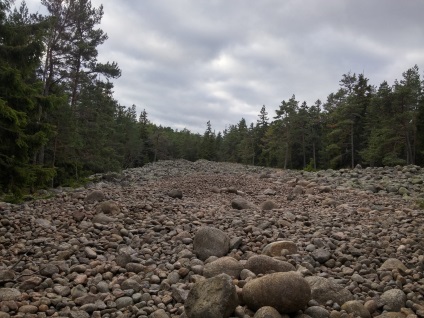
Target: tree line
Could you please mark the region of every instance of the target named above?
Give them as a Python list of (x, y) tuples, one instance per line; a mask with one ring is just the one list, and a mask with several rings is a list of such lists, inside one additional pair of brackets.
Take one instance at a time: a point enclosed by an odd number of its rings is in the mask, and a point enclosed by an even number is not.
[(120, 77), (121, 72), (116, 61), (103, 63), (99, 61), (97, 48), (109, 38), (99, 27), (103, 14), (103, 7), (94, 8), (89, 0), (40, 0), (48, 15), (30, 14), (24, 2), (19, 8), (13, 7), (13, 0), (2, 0), (0, 4), (0, 192), (21, 196), (24, 192), (46, 187), (76, 184), (92, 173), (111, 171), (140, 166), (156, 160), (182, 158), (193, 161), (199, 159), (236, 162), (247, 164), (296, 169), (319, 169), (353, 167), (357, 164), (372, 166), (424, 164), (424, 85), (417, 65), (403, 72), (402, 79), (391, 85), (385, 81), (378, 87), (371, 86), (364, 74), (347, 73), (343, 75), (338, 90), (328, 95), (325, 102), (318, 100), (312, 105), (298, 101), (294, 95), (288, 100), (282, 101), (273, 114), (268, 114), (265, 104), (259, 111), (257, 121), (249, 124), (243, 118), (217, 134), (208, 120), (204, 134), (194, 133), (186, 129), (176, 130), (151, 123), (145, 110), (138, 115), (135, 106), (121, 105), (113, 96), (113, 80)]

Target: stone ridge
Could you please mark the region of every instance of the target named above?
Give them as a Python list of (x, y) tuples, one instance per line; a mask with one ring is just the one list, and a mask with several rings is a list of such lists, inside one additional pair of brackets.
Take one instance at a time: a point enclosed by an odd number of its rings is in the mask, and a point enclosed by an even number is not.
[[(187, 317), (184, 308), (185, 300), (190, 299), (190, 315), (194, 317), (197, 313), (227, 317), (262, 317), (266, 315), (288, 317), (424, 317), (424, 212), (422, 208), (424, 169), (414, 166), (310, 172), (283, 170), (226, 163), (178, 161), (163, 161), (115, 174), (96, 175), (86, 188), (55, 190), (53, 198), (27, 202), (21, 205), (0, 203), (0, 317)], [(272, 283), (275, 272), (282, 272), (275, 277), (291, 277), (300, 283), (272, 284), (269, 297), (266, 290), (255, 291), (255, 287), (268, 280)], [(208, 254), (202, 253), (202, 244), (192, 246), (200, 230), (207, 228), (218, 229), (208, 231), (212, 236), (197, 242), (207, 242)], [(291, 284), (293, 291), (277, 304), (268, 299), (287, 293), (283, 284)], [(216, 288), (214, 277), (227, 277), (223, 288)], [(209, 242), (226, 242), (218, 249), (211, 249)], [(232, 208), (234, 199), (248, 204)], [(175, 189), (182, 196), (171, 196)], [(206, 302), (208, 295), (217, 301)], [(232, 298), (228, 303), (218, 300)], [(294, 289), (302, 285), (302, 291)]]

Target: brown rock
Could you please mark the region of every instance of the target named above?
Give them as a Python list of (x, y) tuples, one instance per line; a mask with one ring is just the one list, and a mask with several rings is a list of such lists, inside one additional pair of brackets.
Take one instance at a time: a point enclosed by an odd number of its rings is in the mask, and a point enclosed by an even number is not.
[(278, 260), (266, 255), (254, 255), (248, 259), (244, 267), (257, 275), (260, 274), (264, 274), (274, 272), (282, 272), (295, 271), (295, 267), (291, 264), (287, 262)]
[(262, 277), (251, 280), (244, 286), (242, 292), (243, 300), (250, 309), (257, 310), (264, 306), (270, 306), (275, 308), (281, 313), (292, 313), (305, 308), (311, 298), (311, 290), (308, 283), (306, 281), (302, 276), (295, 272), (287, 272), (283, 273), (275, 273), (266, 275)]
[(262, 252), (262, 254), (267, 255), (272, 257), (277, 256), (281, 256), (281, 251), (284, 249), (288, 250), (290, 255), (291, 254), (296, 254), (297, 252), (297, 247), (295, 243), (291, 241), (279, 241), (275, 242), (272, 242), (265, 246)]

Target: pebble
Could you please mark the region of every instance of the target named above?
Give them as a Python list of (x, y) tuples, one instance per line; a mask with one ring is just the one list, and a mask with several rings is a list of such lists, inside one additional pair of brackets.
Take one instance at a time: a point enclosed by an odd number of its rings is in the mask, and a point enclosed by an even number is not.
[[(111, 179), (101, 178), (81, 189), (56, 189), (51, 198), (26, 202), (20, 205), (0, 204), (0, 317), (26, 316), (31, 317), (131, 317), (177, 317), (182, 315), (190, 291), (196, 285), (223, 272), (229, 274), (238, 298), (246, 286), (257, 280), (281, 271), (298, 272), (310, 285), (312, 298), (297, 316), (347, 317), (350, 310), (357, 305), (373, 316), (390, 316), (385, 311), (396, 310), (399, 317), (423, 317), (423, 268), (424, 215), (418, 204), (423, 196), (424, 169), (415, 166), (332, 170), (313, 172), (282, 170), (200, 160), (196, 162), (178, 161), (162, 161), (139, 168), (124, 170)], [(263, 313), (237, 304), (229, 315), (246, 318)], [(208, 227), (216, 234), (204, 239), (200, 249), (196, 235), (200, 229)], [(231, 258), (232, 267), (217, 260)], [(409, 199), (402, 198), (402, 188), (407, 188)], [(327, 283), (322, 290), (316, 286), (317, 280)], [(184, 195), (168, 196), (175, 189)], [(333, 295), (327, 294), (334, 286), (338, 286)]]

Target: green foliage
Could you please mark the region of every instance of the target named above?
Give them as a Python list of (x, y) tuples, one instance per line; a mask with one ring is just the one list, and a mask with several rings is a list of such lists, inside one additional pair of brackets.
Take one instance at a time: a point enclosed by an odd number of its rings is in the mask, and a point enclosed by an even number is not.
[(314, 168), (314, 162), (313, 158), (311, 158), (308, 164), (303, 170), (309, 172), (317, 171), (316, 170), (316, 168)]

